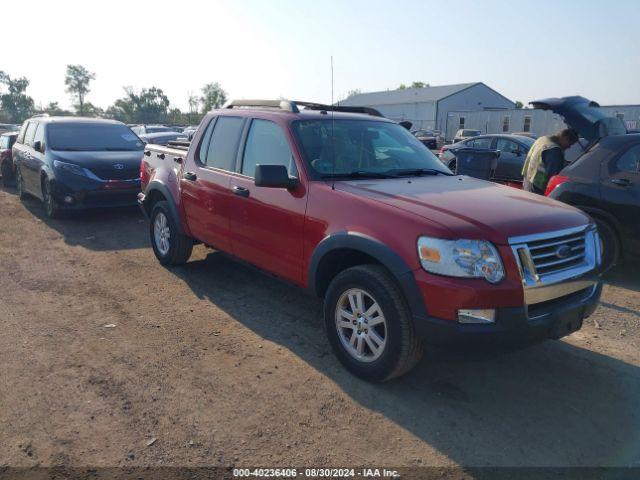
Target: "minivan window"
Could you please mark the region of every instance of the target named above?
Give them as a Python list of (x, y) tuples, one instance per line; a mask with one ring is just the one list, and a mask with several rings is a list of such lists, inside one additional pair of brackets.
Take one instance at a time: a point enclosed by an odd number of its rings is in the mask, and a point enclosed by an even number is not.
[(29, 122), (24, 138), (24, 144), (30, 146), (32, 145), (35, 134), (36, 129), (38, 125), (38, 122)]
[(282, 130), (276, 123), (266, 120), (257, 119), (252, 121), (248, 136), (246, 142), (242, 167), (242, 174), (251, 177), (255, 177), (255, 168), (257, 164), (268, 165), (281, 165), (286, 166), (290, 175), (297, 176), (294, 159), (285, 136)]
[(62, 122), (60, 123), (49, 123), (48, 128), (48, 145), (52, 150), (73, 151), (130, 151), (143, 150), (144, 146), (138, 137), (124, 124), (110, 123), (80, 123)]
[(19, 132), (17, 142), (20, 143), (24, 143), (25, 134), (29, 123), (28, 121), (25, 121), (22, 125)]
[(218, 118), (213, 127), (213, 133), (204, 157), (201, 149), (200, 159), (206, 166), (230, 171), (234, 170), (238, 146), (244, 123), (244, 118), (240, 117), (222, 116)]
[(41, 143), (45, 143), (44, 142), (45, 125), (41, 123), (40, 123), (37, 128), (35, 134), (33, 142), (40, 141)]

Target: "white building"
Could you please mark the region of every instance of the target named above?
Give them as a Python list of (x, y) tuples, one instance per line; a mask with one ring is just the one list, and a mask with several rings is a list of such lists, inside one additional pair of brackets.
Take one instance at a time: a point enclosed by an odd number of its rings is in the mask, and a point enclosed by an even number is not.
[[(447, 138), (463, 124), (466, 128), (479, 130), (484, 133), (508, 133), (529, 132), (539, 136), (552, 134), (566, 127), (561, 117), (550, 111), (526, 108), (497, 111), (452, 111), (448, 112), (446, 132)], [(616, 116), (623, 120), (628, 130), (640, 130), (640, 105), (616, 105), (614, 106), (602, 106), (601, 109), (610, 116)]]
[(447, 140), (452, 139), (457, 128), (465, 128), (464, 119), (458, 122), (454, 131), (448, 129), (449, 112), (474, 112), (490, 110), (499, 110), (514, 109), (516, 104), (481, 82), (420, 88), (412, 88), (357, 94), (341, 101), (339, 105), (352, 106), (368, 106), (378, 109), (385, 117), (398, 121), (411, 121), (414, 129), (428, 129), (437, 130), (445, 134)]

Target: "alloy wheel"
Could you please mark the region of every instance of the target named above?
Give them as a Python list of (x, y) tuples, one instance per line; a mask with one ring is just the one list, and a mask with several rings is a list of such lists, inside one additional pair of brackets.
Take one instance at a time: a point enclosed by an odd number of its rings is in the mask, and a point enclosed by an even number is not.
[(154, 223), (154, 238), (156, 246), (159, 252), (162, 256), (166, 256), (168, 254), (170, 247), (170, 230), (168, 220), (166, 216), (163, 212), (158, 212), (155, 218)]
[(338, 300), (335, 313), (335, 323), (340, 341), (345, 350), (355, 359), (362, 362), (372, 362), (376, 360), (383, 354), (387, 341), (388, 330), (386, 320), (379, 304), (368, 292), (359, 288), (351, 288), (343, 293)]

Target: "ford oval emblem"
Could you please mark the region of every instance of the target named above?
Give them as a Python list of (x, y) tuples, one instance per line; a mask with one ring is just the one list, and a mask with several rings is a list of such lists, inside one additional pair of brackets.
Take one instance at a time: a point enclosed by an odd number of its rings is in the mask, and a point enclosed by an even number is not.
[(113, 168), (119, 170), (123, 170), (125, 167), (125, 165), (121, 163), (118, 163), (113, 165)]
[(562, 245), (557, 248), (555, 252), (555, 256), (560, 259), (564, 259), (568, 257), (570, 255), (571, 251), (571, 247), (568, 245)]

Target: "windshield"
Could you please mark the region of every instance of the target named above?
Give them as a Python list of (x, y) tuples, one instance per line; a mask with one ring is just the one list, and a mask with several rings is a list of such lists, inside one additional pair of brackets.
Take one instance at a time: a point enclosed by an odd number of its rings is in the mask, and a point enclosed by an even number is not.
[(445, 174), (452, 174), (425, 146), (403, 127), (394, 123), (365, 120), (349, 120), (339, 119), (333, 120), (329, 119), (322, 120), (297, 121), (293, 123), (294, 131), (302, 148), (303, 154), (307, 162), (315, 172), (325, 176), (346, 175), (357, 173), (363, 176), (370, 174), (393, 174), (416, 170), (431, 170)]
[(119, 124), (89, 123), (76, 124), (72, 123), (50, 123), (48, 127), (48, 146), (53, 150), (80, 151), (134, 151), (143, 149), (143, 144), (140, 140), (127, 126)]
[(480, 135), (481, 132), (478, 130), (463, 130), (462, 135), (463, 136), (476, 136)]

